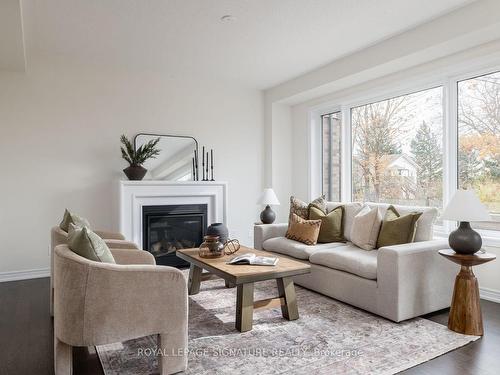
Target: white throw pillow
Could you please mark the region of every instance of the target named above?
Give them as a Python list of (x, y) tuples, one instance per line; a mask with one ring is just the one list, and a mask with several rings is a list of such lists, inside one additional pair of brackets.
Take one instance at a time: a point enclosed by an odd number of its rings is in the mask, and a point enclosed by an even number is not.
[(350, 235), (352, 243), (357, 246), (365, 250), (373, 250), (376, 246), (378, 236), (383, 219), (377, 207), (371, 208), (369, 206), (365, 205), (361, 210), (354, 218)]

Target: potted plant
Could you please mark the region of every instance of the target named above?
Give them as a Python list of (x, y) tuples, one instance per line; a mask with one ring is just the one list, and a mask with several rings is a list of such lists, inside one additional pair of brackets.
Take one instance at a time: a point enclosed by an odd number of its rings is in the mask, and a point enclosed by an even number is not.
[(142, 180), (147, 172), (147, 169), (141, 166), (145, 161), (151, 158), (155, 158), (161, 151), (156, 147), (161, 138), (154, 139), (142, 145), (136, 150), (128, 138), (123, 134), (120, 139), (122, 144), (121, 148), (122, 158), (129, 163), (129, 167), (125, 168), (123, 171), (130, 180)]

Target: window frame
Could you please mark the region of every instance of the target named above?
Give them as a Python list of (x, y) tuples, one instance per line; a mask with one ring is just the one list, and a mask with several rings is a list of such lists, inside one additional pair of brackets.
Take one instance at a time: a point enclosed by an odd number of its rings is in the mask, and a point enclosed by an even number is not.
[[(342, 165), (343, 161), (342, 156), (342, 142), (343, 144), (342, 135), (342, 119), (343, 115), (341, 109), (333, 112), (327, 113), (320, 116), (320, 123), (321, 129), (320, 133), (321, 139), (320, 138), (321, 150), (321, 165), (322, 167), (320, 172), (321, 186), (321, 194), (324, 194), (323, 188), (324, 186), (323, 182), (324, 178), (323, 161), (324, 150), (324, 146), (323, 117), (328, 116), (330, 117), (330, 124), (329, 122), (330, 130), (330, 138), (332, 134), (331, 125), (331, 116), (335, 114), (339, 114), (340, 122), (340, 127), (339, 137), (340, 135), (339, 144), (339, 161), (340, 165), (339, 188), (339, 199), (341, 202), (342, 194), (342, 183), (341, 185), (342, 177)], [(331, 145), (331, 139), (330, 142)], [(329, 199), (329, 197), (326, 198)]]
[[(422, 75), (411, 78), (400, 78), (400, 82), (383, 85), (348, 95), (334, 98), (325, 104), (317, 105), (309, 109), (309, 172), (310, 179), (308, 188), (309, 198), (313, 199), (321, 193), (321, 184), (318, 184), (318, 169), (322, 173), (321, 159), (311, 157), (314, 149), (314, 140), (318, 135), (317, 125), (321, 123), (321, 116), (334, 112), (341, 111), (341, 170), (340, 183), (341, 201), (348, 202), (352, 201), (352, 135), (351, 108), (438, 87), (442, 87), (443, 91), (442, 107), (443, 121), (443, 208), (447, 205), (453, 195), (458, 189), (459, 178), (458, 171), (458, 82), (494, 73), (500, 71), (500, 57), (496, 56), (491, 59), (480, 59), (473, 62), (469, 61), (450, 68), (448, 72)], [(486, 245), (500, 247), (500, 230), (477, 230), (481, 234)], [(454, 222), (444, 221), (442, 226), (435, 226), (435, 236), (444, 237), (455, 228)]]

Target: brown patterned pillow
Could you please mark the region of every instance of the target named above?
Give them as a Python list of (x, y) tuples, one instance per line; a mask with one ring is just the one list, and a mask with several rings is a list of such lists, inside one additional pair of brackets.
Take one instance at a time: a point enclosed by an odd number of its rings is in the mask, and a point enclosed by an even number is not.
[[(292, 216), (294, 213), (301, 218), (307, 220), (309, 216), (309, 205), (301, 200), (291, 195), (290, 200), (290, 206), (289, 223), (291, 222)], [(310, 205), (313, 205), (326, 213), (327, 205), (324, 195), (317, 198), (310, 203)]]
[(288, 229), (286, 234), (286, 238), (290, 239), (304, 243), (308, 245), (315, 245), (317, 242), (322, 221), (323, 220), (306, 220), (300, 217), (296, 214), (292, 214), (292, 219), (290, 220)]

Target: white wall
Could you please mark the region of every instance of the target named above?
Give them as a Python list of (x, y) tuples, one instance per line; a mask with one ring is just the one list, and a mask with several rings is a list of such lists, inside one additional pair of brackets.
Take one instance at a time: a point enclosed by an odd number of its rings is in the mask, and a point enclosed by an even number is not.
[(250, 231), (260, 211), (255, 202), (262, 189), (263, 131), (262, 93), (258, 91), (231, 86), (209, 78), (163, 74), (94, 70), (73, 66), (57, 66), (49, 61), (36, 61), (26, 74), (16, 73), (0, 73), (0, 157), (3, 166), (0, 179), (0, 272), (48, 268), (49, 262), (48, 252), (50, 227), (60, 222), (65, 206), (88, 218), (95, 228), (113, 228), (113, 201), (117, 199), (113, 184), (125, 177), (121, 171), (127, 164), (120, 159), (119, 136), (123, 133), (132, 136), (139, 132), (188, 135), (196, 137), (200, 144), (215, 148), (216, 155), (216, 179), (229, 182), (229, 224), (231, 235), (244, 243), (251, 244)]

